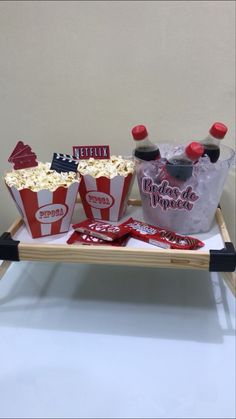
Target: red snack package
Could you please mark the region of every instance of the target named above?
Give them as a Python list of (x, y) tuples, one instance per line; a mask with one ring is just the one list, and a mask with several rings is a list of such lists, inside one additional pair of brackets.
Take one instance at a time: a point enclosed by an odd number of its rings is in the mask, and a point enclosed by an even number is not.
[(103, 240), (97, 237), (94, 237), (90, 235), (81, 233), (74, 231), (70, 237), (67, 241), (67, 244), (73, 244), (92, 245), (96, 245), (115, 246), (122, 247), (126, 245), (128, 239), (128, 235), (119, 238), (111, 242), (107, 241), (108, 240)]
[(170, 231), (153, 226), (141, 221), (135, 220), (131, 218), (126, 222), (126, 226), (131, 229), (130, 233), (131, 237), (141, 240), (146, 242), (160, 247), (172, 249), (187, 250), (195, 250), (200, 248), (204, 246), (204, 243), (198, 239), (193, 237), (180, 235)]
[(99, 221), (88, 219), (76, 224), (73, 225), (74, 230), (78, 232), (88, 234), (88, 235), (96, 237), (106, 241), (112, 241), (117, 239), (128, 234), (130, 229), (129, 228), (126, 224), (128, 222), (118, 225), (113, 225), (103, 221)]

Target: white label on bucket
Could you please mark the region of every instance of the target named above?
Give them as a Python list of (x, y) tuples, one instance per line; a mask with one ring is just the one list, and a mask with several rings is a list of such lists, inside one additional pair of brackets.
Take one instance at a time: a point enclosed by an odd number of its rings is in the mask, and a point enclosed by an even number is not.
[(96, 190), (87, 192), (86, 196), (86, 200), (89, 205), (94, 208), (101, 209), (106, 209), (110, 208), (113, 204), (114, 202), (114, 198), (109, 194), (103, 192), (95, 191)]
[(185, 210), (190, 211), (193, 209), (195, 202), (200, 198), (197, 194), (193, 189), (191, 185), (185, 185), (183, 190), (179, 189), (177, 186), (173, 186), (169, 184), (168, 180), (164, 180), (159, 184), (154, 183), (152, 178), (148, 177), (142, 177), (142, 192), (149, 195), (149, 204), (152, 208), (156, 208), (158, 206), (165, 211), (169, 209), (178, 210)]
[(41, 206), (43, 207), (39, 208), (35, 214), (36, 219), (41, 223), (45, 223), (47, 224), (52, 223), (58, 221), (63, 218), (66, 214), (68, 210), (67, 206), (63, 204), (48, 204), (50, 205)]

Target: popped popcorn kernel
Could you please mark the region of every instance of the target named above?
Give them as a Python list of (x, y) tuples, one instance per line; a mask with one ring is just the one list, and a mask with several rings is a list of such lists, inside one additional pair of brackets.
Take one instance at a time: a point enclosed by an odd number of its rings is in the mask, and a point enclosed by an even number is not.
[(68, 187), (75, 182), (79, 182), (79, 174), (72, 172), (62, 172), (60, 173), (50, 169), (50, 163), (45, 163), (39, 162), (38, 166), (26, 169), (13, 170), (7, 173), (5, 177), (6, 184), (10, 187), (14, 187), (19, 190), (27, 188), (35, 192), (45, 189), (52, 191), (56, 190), (59, 187)]
[(130, 159), (126, 159), (119, 155), (119, 156), (112, 155), (109, 159), (103, 159), (97, 160), (99, 159), (90, 158), (86, 160), (80, 160), (78, 166), (78, 172), (82, 175), (90, 175), (95, 178), (101, 177), (103, 176), (111, 179), (118, 175), (126, 177), (129, 173), (130, 174), (134, 173), (135, 163)]

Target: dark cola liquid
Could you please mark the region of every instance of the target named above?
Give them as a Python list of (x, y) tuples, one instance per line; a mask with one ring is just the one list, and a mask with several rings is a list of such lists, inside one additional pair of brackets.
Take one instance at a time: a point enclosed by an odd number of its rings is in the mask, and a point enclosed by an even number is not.
[(166, 169), (170, 176), (181, 181), (185, 181), (191, 177), (192, 175), (193, 167), (192, 162), (189, 161), (184, 159), (178, 159), (173, 158), (167, 162), (166, 165)]
[(135, 149), (134, 153), (135, 157), (142, 160), (149, 161), (156, 160), (160, 158), (160, 152), (158, 148), (154, 149), (151, 150), (143, 147), (144, 148), (141, 148)]
[(211, 162), (214, 163), (219, 159), (220, 153), (220, 148), (218, 146), (209, 144), (208, 145), (204, 145), (204, 155), (207, 155), (210, 159)]

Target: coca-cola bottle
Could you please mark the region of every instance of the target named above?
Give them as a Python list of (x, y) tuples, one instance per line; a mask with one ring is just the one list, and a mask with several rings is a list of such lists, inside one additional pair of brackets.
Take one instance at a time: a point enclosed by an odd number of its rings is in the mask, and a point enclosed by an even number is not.
[(220, 153), (220, 142), (225, 136), (228, 130), (228, 129), (224, 124), (219, 122), (215, 122), (210, 129), (207, 137), (200, 142), (204, 145), (204, 155), (208, 155), (208, 158), (209, 156), (211, 162), (214, 163), (219, 159)]
[(204, 147), (201, 143), (197, 142), (191, 142), (185, 149), (183, 153), (179, 155), (174, 156), (166, 161), (165, 169), (171, 177), (176, 179), (180, 181), (185, 181), (191, 177), (193, 169), (193, 164), (203, 155), (204, 151)]
[(160, 158), (160, 154), (159, 147), (150, 141), (148, 137), (148, 133), (146, 127), (143, 125), (136, 125), (132, 130), (132, 135), (135, 142), (135, 145), (134, 156), (138, 158), (139, 159), (147, 161), (156, 160)]

